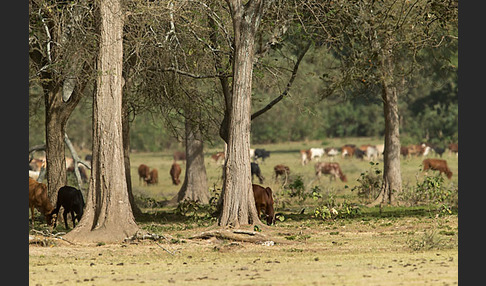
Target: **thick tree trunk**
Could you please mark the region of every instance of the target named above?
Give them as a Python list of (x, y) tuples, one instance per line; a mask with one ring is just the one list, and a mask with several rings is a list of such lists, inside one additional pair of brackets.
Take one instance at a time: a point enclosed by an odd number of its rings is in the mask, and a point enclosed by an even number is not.
[(177, 203), (186, 200), (199, 202), (205, 204), (209, 203), (210, 196), (207, 183), (207, 175), (204, 161), (203, 144), (201, 133), (197, 126), (191, 123), (191, 119), (186, 119), (185, 123), (186, 161), (186, 168), (184, 181), (177, 195)]
[(122, 136), (122, 70), (123, 48), (122, 43), (123, 15), (120, 0), (101, 0), (100, 5), (101, 22), (100, 29), (100, 52), (98, 60), (98, 70), (97, 89), (93, 104), (93, 155), (92, 172), (84, 215), (77, 227), (65, 236), (67, 240), (83, 242), (100, 242), (115, 243), (135, 234), (138, 229), (134, 219), (128, 195), (125, 172)]
[(254, 52), (254, 45), (255, 35), (263, 12), (262, 1), (247, 2), (251, 5), (244, 6), (240, 1), (228, 1), (233, 21), (235, 52), (233, 66), (233, 83), (228, 125), (227, 159), (224, 166), (225, 178), (223, 184), (221, 210), (218, 220), (219, 226), (237, 226), (257, 223), (261, 224), (256, 209), (251, 184), (250, 161), (250, 127), (251, 105), (252, 76)]

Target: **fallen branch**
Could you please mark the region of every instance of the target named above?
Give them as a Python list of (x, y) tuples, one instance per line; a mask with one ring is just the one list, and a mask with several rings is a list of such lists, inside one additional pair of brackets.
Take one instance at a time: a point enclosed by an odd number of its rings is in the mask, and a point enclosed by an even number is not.
[(189, 237), (189, 239), (208, 239), (214, 237), (220, 239), (227, 239), (237, 241), (257, 243), (263, 243), (270, 240), (267, 236), (260, 233), (256, 232), (241, 230), (211, 230), (213, 231), (208, 231)]

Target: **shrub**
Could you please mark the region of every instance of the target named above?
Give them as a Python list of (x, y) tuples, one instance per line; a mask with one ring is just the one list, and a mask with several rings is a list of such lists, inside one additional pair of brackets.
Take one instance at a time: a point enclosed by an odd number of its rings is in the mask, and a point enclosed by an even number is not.
[(458, 206), (458, 191), (457, 186), (452, 185), (448, 188), (444, 183), (444, 179), (439, 173), (434, 176), (425, 175), (422, 181), (417, 179), (416, 185), (410, 188), (405, 188), (399, 196), (400, 201), (408, 202), (411, 205), (425, 204), (434, 205), (438, 215), (452, 214), (453, 210), (456, 210)]
[(360, 176), (357, 180), (360, 184), (352, 188), (351, 191), (356, 191), (359, 198), (366, 202), (367, 202), (376, 198), (381, 190), (383, 182), (382, 170), (378, 169), (377, 167), (379, 163), (370, 162), (370, 170), (367, 171), (360, 174)]

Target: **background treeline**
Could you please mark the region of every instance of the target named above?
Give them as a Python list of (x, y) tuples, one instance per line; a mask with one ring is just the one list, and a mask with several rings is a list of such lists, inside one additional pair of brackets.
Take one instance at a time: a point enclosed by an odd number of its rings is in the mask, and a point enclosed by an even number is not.
[[(327, 90), (327, 78), (339, 75), (332, 67), (337, 65), (338, 59), (328, 52), (327, 47), (316, 44), (309, 50), (299, 68), (299, 72), (288, 97), (278, 104), (270, 111), (252, 121), (252, 144), (277, 143), (291, 141), (316, 140), (339, 137), (382, 137), (384, 133), (383, 105), (380, 96), (380, 90), (371, 88), (362, 89), (345, 87), (328, 95)], [(433, 59), (414, 74), (403, 78), (404, 96), (399, 97), (400, 126), (401, 142), (404, 146), (411, 143), (426, 142), (442, 145), (458, 141), (458, 129), (457, 44), (452, 44), (435, 51), (425, 51), (419, 57)], [(131, 118), (130, 135), (131, 149), (139, 151), (158, 151), (182, 146), (183, 122), (178, 125), (177, 120), (168, 120), (167, 114), (163, 116), (155, 109), (149, 109)], [(91, 146), (92, 89), (87, 88), (84, 97), (74, 111), (67, 124), (67, 131), (74, 144), (82, 150), (89, 150)], [(252, 100), (252, 108), (256, 110), (264, 106), (280, 93), (288, 79), (267, 72), (256, 70), (254, 74), (254, 84)], [(30, 88), (29, 107), (29, 146), (45, 143), (45, 110), (41, 90), (33, 84)], [(288, 45), (272, 51), (270, 56), (265, 59), (272, 68), (278, 67), (278, 63), (288, 61), (288, 56), (297, 54), (297, 46)], [(208, 124), (207, 144), (220, 146), (222, 142), (218, 134), (218, 124)]]

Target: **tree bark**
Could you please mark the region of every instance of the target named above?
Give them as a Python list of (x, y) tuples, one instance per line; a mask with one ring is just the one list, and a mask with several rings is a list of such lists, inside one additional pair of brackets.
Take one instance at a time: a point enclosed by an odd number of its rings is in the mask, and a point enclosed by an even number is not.
[(228, 0), (233, 23), (235, 52), (233, 62), (233, 82), (228, 124), (227, 158), (224, 167), (225, 174), (222, 191), (222, 208), (218, 220), (219, 226), (237, 226), (250, 224), (262, 224), (258, 217), (256, 210), (251, 184), (250, 161), (250, 132), (251, 98), (255, 34), (263, 14), (263, 1), (251, 1), (244, 5), (239, 0), (233, 1)]
[(386, 45), (381, 54), (382, 84), (382, 98), (384, 107), (385, 127), (385, 138), (384, 161), (383, 184), (381, 192), (375, 200), (370, 206), (385, 204), (395, 204), (396, 195), (402, 191), (402, 182), (400, 166), (400, 149), (399, 126), (398, 94), (393, 75), (393, 71), (394, 67), (391, 54), (391, 49)]
[(123, 100), (122, 105), (122, 131), (123, 149), (125, 172), (127, 186), (127, 190), (132, 211), (135, 217), (136, 217), (142, 214), (142, 212), (139, 207), (135, 203), (132, 187), (131, 175), (130, 152), (130, 134), (129, 117), (129, 113), (127, 105), (125, 100)]
[(186, 161), (186, 168), (184, 181), (177, 195), (177, 202), (181, 202), (185, 200), (192, 201), (197, 201), (204, 204), (209, 203), (210, 196), (207, 183), (207, 175), (204, 161), (203, 144), (201, 133), (196, 124), (193, 123), (190, 119), (186, 119), (185, 123)]
[(131, 208), (127, 188), (124, 161), (122, 134), (122, 73), (123, 51), (122, 39), (123, 27), (123, 16), (120, 0), (102, 0), (98, 2), (100, 6), (100, 48), (98, 62), (98, 73), (96, 94), (93, 103), (93, 155), (92, 172), (84, 215), (77, 227), (65, 236), (66, 240), (82, 242), (100, 242), (113, 243), (120, 242), (127, 237), (134, 235), (138, 230)]
[(78, 87), (67, 103), (62, 100), (62, 90), (60, 83), (56, 84), (52, 83), (43, 86), (45, 94), (46, 118), (46, 158), (47, 162), (46, 167), (48, 194), (49, 199), (55, 204), (57, 200), (57, 193), (59, 189), (67, 184), (67, 175), (65, 159), (65, 142), (64, 140), (66, 124), (71, 114), (81, 99), (81, 95), (84, 85)]

